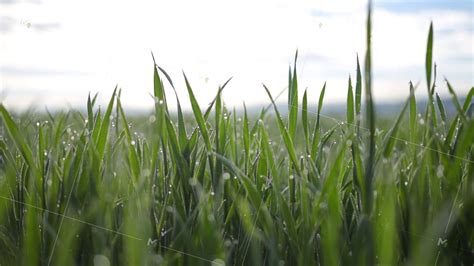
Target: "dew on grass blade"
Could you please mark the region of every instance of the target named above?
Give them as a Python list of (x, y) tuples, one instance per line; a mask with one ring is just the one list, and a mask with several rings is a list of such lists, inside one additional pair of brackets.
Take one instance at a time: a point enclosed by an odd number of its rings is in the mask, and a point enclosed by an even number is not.
[(110, 266), (110, 262), (108, 258), (104, 255), (100, 254), (96, 254), (98, 255), (94, 255), (93, 261), (93, 265), (96, 266)]

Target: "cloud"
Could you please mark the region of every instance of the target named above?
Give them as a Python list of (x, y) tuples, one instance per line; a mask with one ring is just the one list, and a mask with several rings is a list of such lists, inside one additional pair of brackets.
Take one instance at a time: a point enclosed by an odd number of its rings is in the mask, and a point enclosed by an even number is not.
[[(286, 86), (288, 65), (292, 63), (295, 50), (299, 49), (299, 84), (302, 89), (308, 87), (309, 98), (315, 100), (324, 82), (328, 82), (327, 99), (338, 102), (345, 98), (349, 73), (354, 77), (357, 52), (362, 65), (365, 49), (366, 1), (304, 1), (256, 1), (244, 0), (234, 4), (208, 0), (198, 1), (138, 1), (132, 5), (129, 1), (97, 1), (85, 0), (77, 3), (65, 3), (61, 1), (45, 1), (40, 5), (12, 6), (0, 11), (0, 15), (11, 16), (31, 21), (32, 28), (16, 27), (1, 42), (0, 56), (4, 65), (17, 70), (37, 71), (41, 69), (55, 70), (49, 73), (24, 74), (21, 78), (12, 72), (2, 71), (2, 86), (47, 90), (53, 92), (63, 91), (66, 83), (69, 92), (99, 91), (107, 96), (117, 83), (123, 88), (123, 104), (130, 106), (152, 106), (152, 63), (150, 51), (154, 52), (158, 64), (166, 69), (173, 79), (180, 96), (187, 99), (181, 71), (185, 70), (195, 90), (199, 101), (203, 103), (210, 102), (219, 85), (231, 76), (235, 77), (223, 94), (228, 105), (239, 105), (244, 101), (251, 103), (269, 102), (261, 85), (262, 81), (276, 94)], [(374, 91), (377, 100), (403, 99), (408, 93), (407, 81), (424, 81), (424, 60), (429, 22), (434, 19), (435, 33), (434, 58), (438, 65), (439, 77), (447, 76), (463, 94), (473, 82), (473, 45), (472, 14), (462, 10), (433, 9), (401, 12), (382, 5), (374, 8), (373, 40)], [(91, 74), (83, 76), (63, 75), (58, 69)], [(46, 24), (42, 31), (37, 27), (38, 23)], [(11, 93), (9, 103), (15, 104)]]
[(9, 32), (12, 30), (15, 23), (15, 20), (11, 17), (4, 16), (0, 16), (0, 33), (4, 34)]
[(32, 76), (83, 76), (88, 74), (87, 72), (83, 72), (74, 70), (56, 69), (49, 69), (34, 67), (36, 68), (27, 67), (23, 67), (7, 65), (0, 65), (0, 72), (2, 75), (15, 76), (31, 77)]
[(39, 4), (42, 2), (38, 0), (0, 0), (0, 5), (12, 5), (26, 3), (30, 3)]
[(56, 22), (37, 22), (33, 23), (29, 21), (25, 20), (20, 20), (13, 17), (5, 16), (0, 16), (0, 33), (7, 34), (13, 32), (16, 28), (20, 27), (24, 29), (39, 32), (46, 32), (56, 30), (60, 28), (60, 23)]

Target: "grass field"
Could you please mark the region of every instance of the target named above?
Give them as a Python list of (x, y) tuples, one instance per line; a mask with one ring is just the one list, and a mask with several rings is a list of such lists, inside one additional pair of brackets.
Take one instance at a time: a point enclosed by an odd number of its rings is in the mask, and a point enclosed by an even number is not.
[[(438, 85), (432, 57), (434, 28), (429, 28), (426, 55), (426, 87), (429, 104), (421, 110), (415, 100), (414, 85), (406, 86), (411, 93), (400, 112), (384, 124), (377, 119), (372, 98), (371, 55), (371, 12), (369, 7), (367, 26), (367, 48), (362, 69), (357, 58), (354, 79), (348, 81), (346, 118), (342, 121), (329, 118), (322, 114), (325, 84), (318, 99), (309, 99), (305, 91), (298, 91), (297, 70), (297, 55), (288, 77), (288, 110), (280, 111), (266, 86), (271, 105), (255, 115), (228, 110), (220, 97), (227, 83), (221, 86), (211, 104), (204, 109), (199, 106), (190, 83), (185, 80), (193, 112), (183, 114), (179, 98), (165, 94), (164, 86), (175, 87), (164, 70), (154, 64), (154, 87), (155, 113), (146, 117), (129, 117), (122, 108), (119, 89), (114, 92), (105, 110), (95, 105), (96, 96), (87, 99), (87, 113), (72, 111), (49, 114), (25, 113), (13, 115), (0, 103), (0, 265), (182, 265), (372, 265), (376, 264), (441, 265), (473, 265), (474, 259), (474, 124), (472, 116), (473, 87), (461, 103), (449, 82)], [(440, 99), (434, 88), (446, 85), (451, 93), (451, 99)], [(447, 117), (443, 103), (450, 100), (458, 113)], [(168, 102), (177, 100), (177, 111), (168, 109)], [(317, 104), (317, 113), (309, 112), (307, 106)]]

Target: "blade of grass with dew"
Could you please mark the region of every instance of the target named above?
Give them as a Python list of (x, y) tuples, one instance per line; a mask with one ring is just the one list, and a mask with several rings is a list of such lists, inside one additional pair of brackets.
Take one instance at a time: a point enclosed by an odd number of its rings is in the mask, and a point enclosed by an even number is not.
[(303, 96), (302, 109), (302, 121), (304, 134), (305, 140), (306, 149), (306, 153), (309, 154), (309, 144), (310, 146), (309, 138), (309, 134), (308, 125), (309, 127), (308, 120), (308, 112), (307, 95), (307, 91), (306, 89)]
[(398, 140), (398, 133), (401, 122), (404, 117), (404, 115), (409, 104), (410, 99), (408, 99), (405, 103), (401, 112), (398, 116), (396, 120), (394, 125), (390, 128), (385, 137), (383, 143), (384, 141), (384, 145), (383, 156), (385, 158), (389, 158), (392, 154), (395, 144)]
[(185, 80), (188, 93), (192, 108), (194, 116), (201, 132), (202, 137), (208, 151), (208, 152), (212, 152), (212, 146), (207, 127), (203, 116), (200, 108), (195, 97), (192, 89), (185, 74), (183, 73)]
[(294, 145), (291, 139), (287, 130), (284, 125), (283, 121), (281, 117), (276, 104), (268, 88), (264, 85), (263, 86), (267, 93), (274, 107), (275, 112), (278, 125), (280, 133), (281, 134), (288, 152), (290, 159), (294, 166), (297, 172), (301, 177), (301, 172), (299, 168), (295, 150)]
[(128, 127), (128, 123), (124, 112), (122, 107), (120, 98), (117, 98), (117, 106), (119, 113), (120, 116), (124, 126), (123, 129), (124, 130), (127, 141), (128, 151), (128, 157), (132, 174), (134, 178), (134, 182), (138, 182), (138, 180), (140, 173), (140, 164), (136, 150), (134, 149), (134, 145), (131, 143), (134, 143), (134, 140), (133, 140)]
[[(288, 109), (289, 109), (288, 120), (288, 131), (289, 135), (293, 142), (295, 142), (297, 122), (298, 120), (298, 86), (296, 68), (297, 59), (298, 55), (298, 51), (296, 51), (294, 61), (293, 71), (293, 75), (290, 75), (289, 84), (289, 96), (288, 100), (289, 104)], [(291, 72), (291, 67), (290, 70)]]
[(447, 122), (447, 116), (444, 105), (441, 99), (438, 94), (437, 92), (436, 94), (437, 104), (440, 114), (442, 121), (445, 125)]
[(116, 92), (117, 90), (117, 86), (114, 90), (108, 105), (101, 124), (98, 137), (95, 141), (99, 155), (100, 160), (103, 160), (105, 153), (105, 149), (107, 142), (109, 131), (110, 119), (115, 99)]
[(362, 86), (362, 80), (360, 67), (358, 54), (357, 56), (357, 61), (356, 76), (356, 80), (355, 99), (355, 108), (357, 120), (357, 132), (359, 131), (359, 127), (361, 114), (361, 106)]
[(248, 171), (250, 162), (250, 135), (248, 118), (247, 109), (245, 103), (244, 104), (244, 109), (243, 128), (242, 137), (243, 137), (244, 157), (244, 172), (248, 175)]
[(320, 93), (318, 104), (318, 109), (317, 113), (316, 122), (313, 133), (313, 137), (311, 151), (311, 158), (316, 158), (316, 154), (318, 149), (320, 134), (321, 134), (320, 123), (320, 117), (323, 104), (324, 97), (326, 86), (326, 82), (325, 82), (322, 89)]
[(433, 45), (433, 24), (431, 21), (430, 25), (427, 42), (426, 56), (425, 61), (425, 67), (427, 86), (429, 94), (430, 96), (431, 94), (431, 90), (430, 92), (431, 84), (431, 77), (433, 65), (432, 65)]
[(454, 105), (461, 120), (465, 123), (467, 120), (465, 113), (467, 110), (467, 108), (465, 109), (462, 108), (457, 96), (453, 88), (447, 79), (446, 80), (447, 86), (449, 91), (452, 96), (452, 101)]
[[(352, 84), (350, 76), (349, 77), (348, 85), (347, 102), (347, 108), (346, 112), (347, 124), (349, 129), (353, 128), (354, 124), (354, 98), (353, 93)], [(351, 131), (353, 130), (348, 130)]]
[(364, 72), (365, 78), (366, 111), (366, 122), (369, 129), (369, 147), (368, 156), (365, 167), (366, 168), (365, 175), (365, 191), (366, 191), (364, 203), (364, 212), (366, 215), (370, 215), (372, 207), (372, 185), (374, 176), (375, 160), (375, 113), (373, 101), (372, 96), (372, 84), (371, 53), (371, 29), (372, 27), (371, 22), (372, 4), (370, 0), (368, 6), (367, 29), (367, 35), (366, 44), (367, 46), (365, 62), (365, 68)]
[(20, 132), (18, 127), (9, 113), (6, 109), (3, 104), (0, 104), (0, 114), (1, 114), (6, 127), (10, 136), (14, 141), (15, 144), (19, 150), (22, 156), (28, 165), (35, 174), (39, 174), (33, 158), (33, 153), (31, 149), (25, 139)]
[(375, 157), (376, 148), (375, 147), (376, 143), (375, 134), (375, 114), (374, 105), (372, 97), (372, 72), (371, 63), (372, 59), (371, 56), (372, 12), (372, 1), (369, 1), (368, 5), (368, 9), (366, 35), (366, 43), (367, 47), (366, 53), (364, 70), (365, 82), (366, 110), (366, 121), (369, 132), (369, 146), (367, 159), (365, 165), (365, 173), (364, 188), (365, 195), (363, 195), (363, 212), (362, 221), (367, 218), (367, 222), (361, 223), (360, 232), (366, 232), (364, 236), (366, 240), (362, 261), (367, 264), (373, 264), (374, 260), (374, 245), (372, 237), (371, 223), (368, 219), (372, 213), (373, 205), (373, 188), (375, 165), (376, 164)]

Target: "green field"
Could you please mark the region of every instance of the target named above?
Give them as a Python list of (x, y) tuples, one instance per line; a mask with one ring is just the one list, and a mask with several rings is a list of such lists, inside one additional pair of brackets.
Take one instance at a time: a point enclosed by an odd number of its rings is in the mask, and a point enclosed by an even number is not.
[[(461, 102), (447, 79), (438, 85), (432, 57), (433, 45), (433, 27), (429, 27), (426, 54), (426, 84), (417, 89), (411, 84), (405, 89), (411, 92), (398, 114), (388, 118), (377, 117), (372, 96), (371, 41), (370, 7), (367, 23), (367, 50), (362, 64), (354, 60), (357, 70), (348, 84), (345, 118), (335, 119), (322, 114), (325, 84), (318, 99), (309, 99), (305, 91), (298, 90), (297, 55), (288, 75), (288, 109), (281, 110), (266, 87), (271, 104), (258, 114), (228, 110), (221, 97), (227, 82), (219, 88), (212, 103), (204, 108), (198, 104), (192, 87), (185, 76), (189, 99), (179, 99), (173, 94), (165, 96), (165, 88), (175, 90), (172, 81), (163, 69), (154, 64), (154, 112), (149, 116), (128, 116), (121, 107), (120, 90), (115, 90), (106, 108), (97, 108), (97, 95), (87, 98), (87, 112), (75, 111), (48, 113), (23, 112), (15, 114), (0, 105), (0, 265), (316, 265), (472, 265), (474, 261), (474, 123), (472, 115), (473, 87)], [(414, 90), (427, 90), (428, 104), (421, 109), (415, 98)], [(451, 99), (441, 99), (435, 91), (437, 86), (447, 86), (451, 94)], [(180, 107), (183, 100), (190, 101), (193, 112), (183, 112)], [(444, 105), (450, 102), (456, 109), (455, 115), (447, 115)], [(168, 109), (169, 101), (177, 101), (177, 110)], [(317, 103), (317, 112), (307, 111)]]

